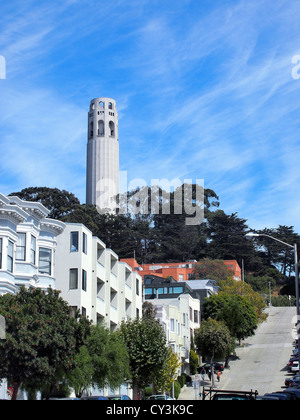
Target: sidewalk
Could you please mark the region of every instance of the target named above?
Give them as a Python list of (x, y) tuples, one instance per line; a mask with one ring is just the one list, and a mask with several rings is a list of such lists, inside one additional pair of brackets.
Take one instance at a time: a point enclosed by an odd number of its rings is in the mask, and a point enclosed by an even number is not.
[[(180, 394), (178, 400), (186, 400), (193, 401), (197, 400), (198, 401), (202, 400), (202, 396), (198, 395), (203, 392), (203, 387), (207, 387), (206, 388), (211, 386), (211, 381), (209, 381), (207, 377), (206, 375), (207, 380), (203, 381), (198, 378), (194, 377), (192, 377), (193, 379), (192, 386), (189, 386), (189, 387), (185, 385), (182, 389)], [(220, 382), (217, 381), (217, 377), (215, 374), (215, 389), (221, 388), (222, 386), (222, 377), (223, 377), (226, 370), (224, 370)]]
[[(196, 397), (197, 396), (199, 392), (195, 391), (194, 387), (192, 386), (186, 387), (188, 386), (184, 386), (182, 389), (180, 394), (178, 400), (196, 400)], [(197, 398), (198, 399), (200, 399), (200, 397)]]

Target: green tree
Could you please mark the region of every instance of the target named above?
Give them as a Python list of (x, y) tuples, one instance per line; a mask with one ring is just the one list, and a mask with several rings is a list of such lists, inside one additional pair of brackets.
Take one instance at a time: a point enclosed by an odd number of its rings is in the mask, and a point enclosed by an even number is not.
[(267, 319), (267, 315), (264, 311), (266, 307), (266, 303), (265, 300), (261, 294), (254, 291), (250, 285), (244, 282), (237, 282), (231, 279), (232, 280), (223, 281), (221, 284), (221, 289), (218, 295), (234, 295), (232, 296), (238, 295), (248, 299), (250, 303), (255, 309), (256, 316), (259, 323), (263, 322)]
[(37, 187), (24, 188), (21, 192), (10, 193), (11, 196), (17, 196), (21, 199), (26, 201), (41, 202), (50, 212), (49, 217), (56, 219), (62, 219), (66, 216), (70, 214), (80, 205), (80, 201), (75, 197), (75, 195), (64, 190), (60, 190), (56, 188)]
[(168, 390), (172, 388), (173, 381), (176, 379), (178, 370), (182, 364), (179, 356), (172, 351), (170, 346), (168, 350), (168, 355), (162, 368), (158, 374), (154, 379), (153, 384), (156, 389), (163, 393), (167, 392)]
[(206, 319), (213, 318), (219, 321), (224, 321), (230, 331), (231, 335), (240, 341), (245, 338), (254, 335), (256, 329), (258, 324), (255, 309), (250, 303), (247, 298), (239, 295), (228, 295), (224, 294), (214, 295), (206, 300), (204, 308), (204, 315)]
[(90, 328), (89, 323), (81, 317), (77, 319), (71, 317), (68, 304), (60, 297), (58, 292), (48, 288), (47, 293), (39, 289), (29, 289), (21, 288), (18, 294), (12, 296), (8, 294), (0, 297), (0, 313), (6, 320), (6, 340), (0, 340), (0, 379), (7, 378), (14, 388), (12, 399), (16, 399), (20, 386), (24, 384), (33, 390), (41, 388), (47, 383), (55, 383), (58, 371), (65, 371), (72, 368), (75, 355), (83, 344)]
[(134, 395), (134, 399), (137, 399), (139, 389), (142, 389), (154, 382), (159, 373), (164, 367), (169, 355), (169, 351), (166, 342), (165, 334), (162, 327), (159, 322), (149, 318), (145, 318), (141, 319), (129, 320), (127, 322), (123, 322), (120, 329), (122, 337), (125, 343), (129, 355), (130, 365), (130, 372), (133, 384)]
[(276, 286), (276, 281), (271, 277), (267, 275), (263, 276), (254, 276), (246, 275), (245, 278), (246, 283), (250, 285), (255, 292), (257, 292), (261, 294), (268, 294), (269, 290), (269, 283), (271, 283), (271, 285), (272, 291)]
[(199, 359), (195, 351), (191, 349), (190, 352), (190, 371), (191, 375), (195, 375), (197, 372), (197, 368), (199, 365)]
[[(195, 344), (197, 347), (198, 351), (202, 356), (210, 359), (211, 370), (213, 373), (213, 363), (215, 359), (224, 358), (228, 356), (233, 350), (235, 345), (232, 337), (228, 328), (224, 322), (215, 320), (210, 318), (210, 319), (202, 322), (201, 328), (195, 331)], [(213, 387), (214, 385), (214, 375), (212, 375), (213, 381)]]
[(194, 275), (196, 279), (210, 279), (218, 281), (225, 280), (231, 277), (232, 278), (234, 273), (231, 269), (226, 266), (223, 260), (212, 260), (208, 258), (203, 258), (199, 263), (195, 264), (194, 271)]
[[(270, 238), (262, 236), (254, 240), (258, 254), (261, 256), (266, 266), (275, 266), (284, 277), (290, 276), (293, 271), (294, 273), (294, 254), (292, 249)], [(258, 231), (258, 233), (271, 236), (291, 245), (297, 243), (300, 247), (300, 236), (294, 232), (294, 226), (289, 226), (279, 225), (278, 228), (268, 229), (266, 228), (262, 230)]]
[(83, 390), (91, 386), (96, 386), (101, 389), (108, 386), (113, 389), (119, 387), (125, 380), (130, 378), (129, 367), (129, 357), (124, 343), (119, 332), (113, 332), (101, 325), (91, 327), (91, 334), (87, 337), (86, 344), (80, 348), (80, 352), (75, 356), (75, 367), (69, 375), (70, 383), (75, 389), (77, 395), (81, 396)]
[(245, 220), (238, 217), (237, 213), (235, 213), (228, 215), (222, 210), (218, 210), (215, 212), (209, 212), (207, 220), (207, 231), (206, 231), (208, 243), (207, 254), (208, 257), (213, 259), (228, 260), (237, 260), (241, 267), (242, 265), (242, 260), (244, 260), (245, 266), (249, 268), (249, 269), (256, 265), (255, 256), (255, 250), (253, 242), (248, 240), (245, 236), (249, 229)]

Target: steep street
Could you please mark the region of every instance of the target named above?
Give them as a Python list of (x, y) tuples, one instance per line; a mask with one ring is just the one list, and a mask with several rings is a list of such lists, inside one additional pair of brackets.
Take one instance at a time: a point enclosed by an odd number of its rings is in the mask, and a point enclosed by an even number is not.
[(247, 339), (243, 342), (241, 347), (236, 350), (237, 356), (240, 358), (230, 363), (231, 370), (225, 370), (219, 385), (221, 389), (247, 391), (252, 389), (258, 391), (260, 395), (269, 392), (273, 392), (283, 389), (285, 376), (289, 374), (286, 368), (287, 363), (293, 350), (292, 342), (293, 338), (292, 334), (294, 328), (296, 311), (295, 307), (284, 307), (282, 308), (272, 307), (267, 309), (268, 317), (267, 321), (259, 326), (254, 336)]
[[(294, 339), (292, 335), (295, 331), (294, 327), (296, 311), (296, 307), (284, 307), (282, 308), (272, 307), (265, 310), (269, 315), (267, 321), (260, 325), (257, 330), (255, 336), (249, 338), (244, 341), (241, 347), (236, 348), (237, 359), (230, 362), (230, 369), (225, 369), (221, 377), (220, 383), (216, 382), (216, 387), (219, 389), (241, 391), (257, 390), (260, 396), (270, 392), (281, 391), (284, 387), (284, 383), (285, 377), (290, 375), (286, 367), (288, 361), (293, 350), (292, 343)], [(203, 390), (201, 385), (201, 389), (197, 392), (193, 387), (183, 389), (180, 395), (180, 400), (192, 400), (199, 399), (198, 392)], [(207, 381), (204, 386), (209, 386)]]

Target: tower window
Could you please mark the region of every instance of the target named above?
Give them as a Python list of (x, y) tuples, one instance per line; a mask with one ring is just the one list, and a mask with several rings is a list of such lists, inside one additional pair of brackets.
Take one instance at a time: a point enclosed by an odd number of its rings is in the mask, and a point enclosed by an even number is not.
[(110, 136), (113, 137), (115, 136), (115, 125), (113, 121), (111, 121), (109, 122)]
[(113, 109), (113, 105), (110, 101), (108, 104), (108, 109)]
[(104, 108), (104, 102), (100, 101), (99, 104), (100, 107)]
[(103, 120), (99, 120), (98, 123), (98, 135), (100, 136), (104, 136), (104, 122)]
[(92, 121), (90, 124), (90, 138), (93, 137), (94, 131), (94, 125)]

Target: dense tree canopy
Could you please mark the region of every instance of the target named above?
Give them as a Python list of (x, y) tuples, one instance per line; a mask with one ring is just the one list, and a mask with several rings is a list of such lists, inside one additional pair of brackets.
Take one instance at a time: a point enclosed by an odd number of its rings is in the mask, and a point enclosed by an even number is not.
[(206, 319), (213, 318), (219, 321), (224, 321), (230, 332), (233, 337), (240, 341), (254, 334), (258, 324), (258, 320), (256, 315), (255, 308), (246, 297), (241, 296), (237, 294), (233, 295), (221, 293), (221, 294), (212, 296), (206, 300), (204, 307), (204, 315)]
[(143, 388), (151, 383), (155, 382), (158, 375), (164, 368), (169, 358), (169, 350), (167, 346), (165, 334), (163, 328), (159, 322), (154, 320), (153, 317), (145, 317), (142, 319), (129, 320), (121, 324), (121, 334), (127, 349), (129, 356), (130, 368), (130, 372), (133, 384), (134, 399), (137, 399), (138, 389)]
[(225, 264), (223, 260), (212, 260), (208, 258), (205, 258), (195, 265), (194, 270), (194, 278), (199, 279), (209, 279), (219, 281), (225, 280), (233, 277), (234, 272)]
[(58, 188), (35, 187), (23, 189), (21, 192), (11, 193), (12, 196), (17, 196), (21, 199), (27, 201), (41, 202), (50, 212), (49, 217), (56, 219), (61, 219), (63, 218), (72, 212), (80, 205), (80, 201), (75, 197), (75, 195), (64, 190), (60, 191)]
[[(66, 222), (84, 223), (92, 232), (102, 240), (122, 258), (131, 258), (135, 256), (139, 263), (178, 262), (208, 258), (212, 260), (220, 260), (233, 259), (237, 260), (240, 266), (244, 265), (246, 274), (250, 280), (260, 292), (260, 277), (269, 276), (275, 283), (274, 288), (282, 289), (288, 294), (295, 295), (293, 278), (294, 272), (293, 253), (291, 249), (265, 237), (249, 240), (245, 237), (246, 233), (255, 229), (247, 225), (247, 220), (239, 217), (237, 213), (227, 214), (220, 208), (219, 198), (213, 190), (209, 189), (201, 191), (194, 186), (190, 189), (186, 184), (179, 188), (183, 198), (188, 188), (191, 193), (188, 203), (192, 209), (196, 205), (201, 206), (201, 199), (204, 206), (204, 219), (201, 224), (193, 225), (188, 225), (187, 220), (190, 215), (186, 211), (182, 202), (182, 211), (178, 211), (178, 201), (176, 197), (177, 190), (168, 194), (160, 190), (159, 199), (154, 207), (151, 201), (151, 191), (148, 187), (141, 192), (134, 191), (125, 194), (125, 198), (128, 202), (128, 213), (119, 215), (99, 214), (95, 206), (80, 204), (79, 200), (71, 193), (49, 188), (29, 188), (14, 194), (25, 200), (40, 201), (51, 210), (50, 216)], [(296, 243), (300, 246), (300, 235), (295, 232), (293, 226), (281, 226), (271, 229), (265, 229), (258, 232), (268, 234), (291, 244)], [(162, 210), (170, 209), (167, 213)], [(136, 209), (141, 209), (139, 214)]]
[(6, 319), (6, 340), (0, 340), (0, 379), (8, 378), (14, 390), (13, 399), (17, 396), (18, 390), (22, 384), (33, 389), (38, 389), (48, 383), (56, 382), (57, 371), (72, 369), (74, 358), (80, 346), (82, 346), (89, 331), (90, 326), (88, 321), (77, 314), (77, 319), (71, 317), (68, 304), (60, 297), (58, 292), (48, 288), (47, 293), (39, 289), (29, 289), (21, 288), (18, 294), (14, 295), (7, 294), (0, 297), (0, 314)]
[(81, 396), (82, 392), (89, 387), (94, 386), (100, 389), (107, 387), (114, 389), (119, 387), (125, 380), (130, 378), (129, 365), (129, 357), (123, 340), (118, 332), (112, 332), (103, 325), (92, 326), (90, 335), (87, 337), (85, 345), (81, 347), (74, 360), (74, 367), (69, 375), (70, 385), (74, 387), (77, 396)]
[[(223, 321), (218, 321), (215, 319), (210, 318), (210, 319), (202, 321), (201, 328), (195, 331), (195, 336), (194, 341), (199, 353), (204, 357), (210, 360), (211, 367), (214, 361), (227, 357), (234, 350), (235, 344), (234, 340), (231, 335), (229, 329)], [(212, 366), (210, 371), (214, 372), (213, 371)]]

